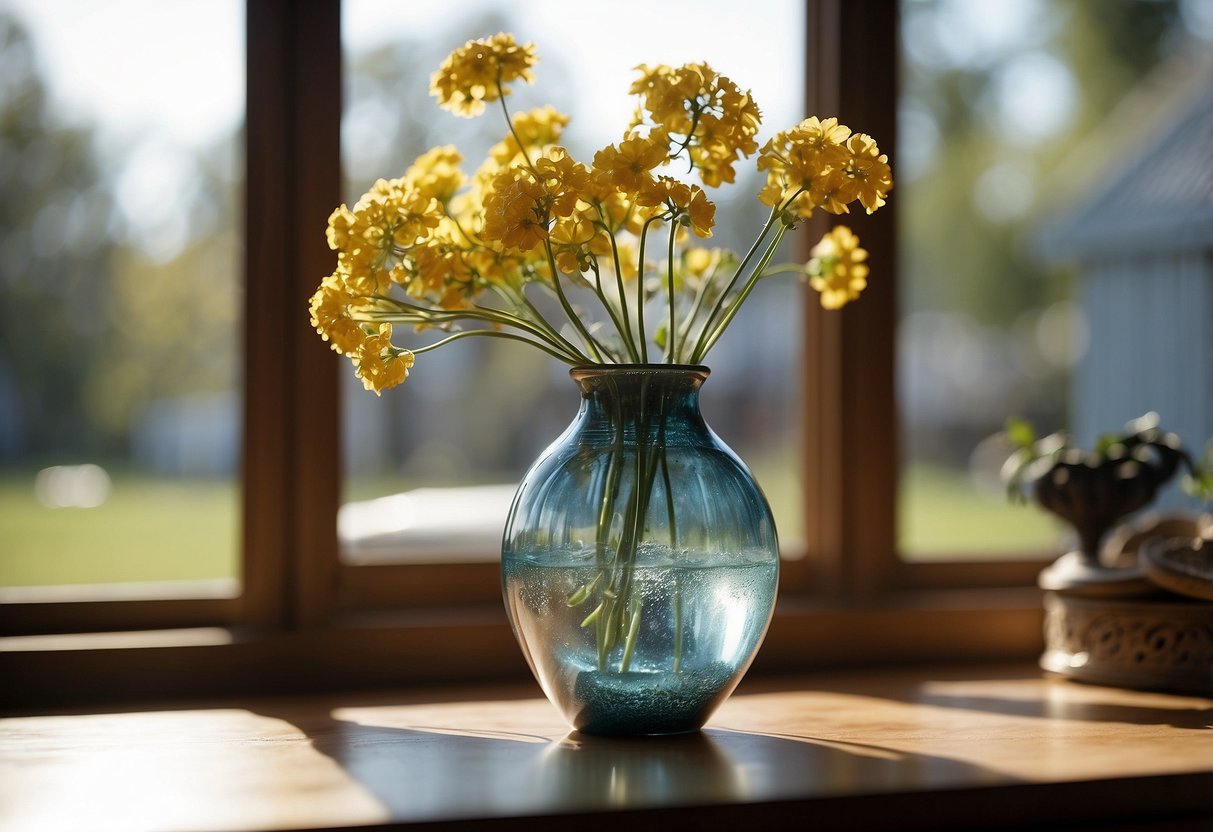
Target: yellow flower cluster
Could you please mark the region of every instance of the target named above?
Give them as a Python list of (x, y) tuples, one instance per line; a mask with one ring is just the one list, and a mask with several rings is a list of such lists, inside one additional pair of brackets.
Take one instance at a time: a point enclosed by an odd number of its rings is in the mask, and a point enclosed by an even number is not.
[(473, 117), (485, 111), (485, 103), (497, 100), (512, 93), (506, 83), (517, 80), (532, 84), (535, 79), (531, 68), (537, 61), (534, 44), (518, 45), (512, 35), (500, 33), (489, 38), (474, 40), (451, 53), (431, 78), (431, 94), (438, 98), (440, 106), (462, 116)]
[(798, 217), (807, 217), (818, 207), (835, 214), (849, 213), (848, 204), (858, 200), (870, 214), (883, 205), (893, 183), (887, 156), (881, 154), (874, 140), (866, 134), (852, 132), (835, 118), (820, 119), (811, 116), (791, 130), (779, 133), (764, 145), (759, 156), (758, 169), (767, 172), (767, 183), (758, 196), (763, 204), (782, 207)]
[(641, 97), (641, 109), (632, 127), (650, 123), (660, 128), (681, 150), (685, 150), (705, 185), (714, 187), (735, 181), (735, 164), (741, 156), (749, 157), (759, 148), (755, 139), (761, 121), (761, 112), (748, 90), (743, 92), (733, 81), (717, 73), (707, 63), (695, 63), (674, 68), (664, 65), (638, 67), (640, 77), (631, 88), (631, 92)]
[[(570, 118), (547, 105), (511, 116), (502, 104), (508, 130), (470, 177), (463, 172), (460, 152), (448, 145), (421, 154), (399, 179), (379, 180), (352, 208), (342, 204), (328, 219), (328, 243), (337, 253), (336, 270), (322, 281), (310, 303), (311, 323), (337, 352), (349, 357), (364, 385), (378, 393), (405, 380), (417, 355), (462, 337), (491, 336), (523, 341), (569, 363), (646, 363), (653, 348), (670, 362), (699, 363), (762, 277), (789, 269), (810, 277), (824, 305), (834, 309), (857, 297), (867, 282), (866, 254), (851, 231), (838, 226), (815, 248), (809, 265), (769, 268), (784, 231), (817, 208), (840, 214), (856, 199), (870, 212), (881, 206), (892, 184), (888, 163), (869, 136), (853, 133), (834, 119), (808, 119), (763, 145), (757, 167), (768, 175), (759, 199), (774, 210), (748, 256), (687, 245), (688, 231), (701, 238), (712, 237), (717, 211), (704, 189), (735, 181), (737, 161), (757, 153), (761, 113), (750, 94), (703, 62), (681, 66), (641, 66), (631, 92), (640, 98), (636, 116), (620, 140), (597, 151), (588, 165), (575, 160), (560, 142)], [(470, 42), (450, 54), (430, 81), (441, 107), (471, 117), (510, 93), (510, 81), (532, 82), (537, 53), (505, 33)], [(393, 323), (446, 333), (443, 338), (410, 351), (392, 345)], [(689, 164), (702, 184), (683, 182), (660, 171), (677, 159)], [(550, 321), (531, 296), (538, 291), (558, 303), (565, 321)], [(653, 230), (665, 228), (664, 258), (655, 262), (645, 254)], [(597, 306), (597, 321), (585, 310)]]
[(820, 293), (820, 303), (825, 309), (837, 309), (858, 298), (867, 285), (869, 269), (866, 263), (868, 252), (859, 246), (859, 239), (845, 226), (837, 226), (824, 235), (820, 241), (811, 251), (811, 259), (808, 269), (811, 286)]

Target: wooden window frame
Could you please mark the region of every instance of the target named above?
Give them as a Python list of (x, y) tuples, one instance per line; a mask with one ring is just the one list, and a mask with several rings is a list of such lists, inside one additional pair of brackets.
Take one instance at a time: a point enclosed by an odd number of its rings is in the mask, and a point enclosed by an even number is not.
[[(308, 326), (304, 303), (333, 262), (322, 233), (324, 219), (340, 199), (341, 50), (339, 0), (260, 0), (248, 4), (245, 353), (246, 357), (242, 593), (237, 596), (20, 605), (0, 612), (1, 638), (0, 672), (23, 683), (0, 692), (0, 704), (28, 704), (241, 691), (284, 691), (367, 684), (411, 684), (523, 675), (527, 673), (503, 613), (496, 564), (350, 566), (339, 563), (335, 516), (341, 493), (339, 386), (341, 362)], [(898, 445), (894, 376), (896, 201), (872, 217), (849, 216), (879, 271), (861, 303), (828, 315), (807, 297), (804, 373), (804, 500), (808, 537), (803, 558), (784, 562), (779, 607), (755, 669), (771, 671), (886, 661), (1031, 658), (1040, 650), (1041, 601), (1032, 584), (1039, 562), (906, 563), (897, 556), (895, 527)], [(896, 159), (897, 7), (895, 0), (807, 0), (807, 103), (809, 112), (827, 112), (878, 137)], [(111, 633), (65, 645), (31, 633), (154, 628), (194, 627), (141, 645)], [(65, 681), (84, 676), (93, 682), (85, 692)], [(801, 240), (824, 230), (821, 220), (809, 223)]]

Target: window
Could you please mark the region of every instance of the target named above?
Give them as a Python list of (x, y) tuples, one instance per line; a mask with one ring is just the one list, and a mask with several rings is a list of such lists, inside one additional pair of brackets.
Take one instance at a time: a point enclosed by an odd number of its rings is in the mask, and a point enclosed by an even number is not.
[[(1163, 184), (1168, 167), (1206, 142), (1188, 122), (1206, 110), (1211, 32), (1196, 3), (1116, 2), (1093, 9), (1078, 1), (974, 4), (910, 0), (902, 3), (899, 200), (901, 279), (898, 362), (904, 462), (899, 513), (901, 551), (908, 560), (1054, 555), (1063, 547), (1062, 526), (1042, 511), (1008, 504), (997, 475), (1011, 447), (999, 435), (1008, 416), (1030, 419), (1041, 434), (1065, 428), (1085, 447), (1152, 409), (1196, 451), (1213, 432), (1213, 406), (1189, 386), (1209, 387), (1209, 342), (1196, 320), (1209, 317), (1208, 282), (1197, 263), (1209, 250), (1185, 241), (1187, 223), (1199, 222), (1181, 187)], [(1158, 505), (1175, 509), (1183, 503), (1173, 487)], [(1171, 211), (1179, 214), (1152, 228), (1147, 215)], [(1184, 344), (1160, 333), (1186, 332)]]
[[(165, 621), (224, 620), (239, 586), (240, 323), (241, 314), (239, 192), (243, 163), (239, 129), (243, 113), (243, 17), (239, 2), (215, 3), (209, 8), (132, 1), (106, 8), (64, 0), (51, 3), (19, 2), (0, 11), (4, 82), (0, 86), (0, 179), (4, 234), (0, 252), (0, 596), (25, 608), (72, 599), (181, 599), (181, 613)], [(124, 620), (101, 614), (94, 624), (116, 626)]]
[[(496, 566), (490, 562), (357, 564), (341, 559), (336, 518), (342, 500), (363, 497), (354, 481), (344, 489), (342, 390), (350, 372), (307, 325), (304, 302), (333, 264), (321, 231), (324, 218), (369, 172), (341, 171), (342, 91), (341, 10), (336, 0), (305, 3), (249, 3), (245, 275), (242, 595), (225, 617), (163, 599), (121, 619), (65, 612), (65, 606), (0, 608), (6, 634), (239, 622), (243, 627), (139, 636), (162, 647), (152, 652), (100, 633), (93, 642), (16, 639), (0, 644), (5, 677), (25, 680), (8, 696), (49, 702), (73, 696), (61, 681), (71, 673), (89, 673), (96, 696), (392, 683), (405, 684), (526, 672), (501, 610)], [(918, 587), (1029, 586), (1038, 563), (907, 564), (896, 558), (897, 445), (895, 383), (897, 192), (888, 207), (873, 217), (849, 216), (884, 280), (874, 279), (862, 302), (830, 316), (803, 298), (804, 350), (796, 349), (788, 386), (800, 389), (797, 459), (803, 457), (804, 557), (784, 563), (782, 602), (757, 667), (803, 667), (837, 661), (991, 656), (1027, 658), (1038, 648), (1040, 617), (1036, 595), (949, 595), (946, 603), (904, 592)], [(897, 17), (890, 3), (823, 0), (806, 4), (806, 111), (833, 114), (879, 138), (882, 148), (898, 159), (896, 108)], [(386, 490), (411, 486), (393, 475)]]

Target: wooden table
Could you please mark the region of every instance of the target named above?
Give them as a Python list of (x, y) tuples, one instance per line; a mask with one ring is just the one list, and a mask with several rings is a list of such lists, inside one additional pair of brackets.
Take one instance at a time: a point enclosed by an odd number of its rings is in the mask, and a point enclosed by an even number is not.
[(1031, 668), (850, 673), (750, 682), (723, 707), (700, 735), (616, 741), (570, 735), (555, 710), (530, 687), (242, 700), (76, 714), (13, 715), (0, 721), (0, 828), (8, 832), (114, 830), (254, 830), (356, 828), (622, 828), (936, 829), (1096, 823), (1117, 829), (1213, 830), (1213, 699), (1122, 691), (1042, 678)]

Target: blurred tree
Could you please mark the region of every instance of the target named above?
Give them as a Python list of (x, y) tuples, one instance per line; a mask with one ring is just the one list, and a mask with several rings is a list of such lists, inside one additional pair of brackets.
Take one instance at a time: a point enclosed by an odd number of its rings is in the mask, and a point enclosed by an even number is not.
[[(237, 176), (238, 136), (230, 136), (218, 146), (188, 157), (191, 192), (180, 196), (187, 229), (183, 240), (167, 260), (161, 261), (138, 245), (118, 245), (110, 253), (112, 327), (85, 387), (85, 402), (95, 425), (109, 435), (121, 436), (138, 427), (141, 414), (153, 402), (196, 394), (227, 393), (239, 386), (240, 346), (238, 323), (242, 306), (239, 232), (235, 220), (240, 214)], [(134, 228), (125, 236), (137, 239)]]
[(17, 20), (0, 10), (0, 229), (0, 379), (9, 378), (0, 390), (0, 417), (10, 422), (0, 454), (44, 455), (52, 451), (99, 453), (116, 438), (91, 431), (83, 397), (84, 384), (94, 370), (112, 311), (111, 283), (107, 264), (113, 250), (107, 234), (112, 200), (92, 152), (89, 131), (59, 126), (52, 120), (30, 37)]
[[(113, 460), (126, 456), (143, 412), (155, 401), (200, 392), (232, 391), (238, 383), (239, 351), (236, 322), (241, 305), (238, 232), (239, 136), (232, 135), (201, 151), (164, 142), (153, 130), (115, 141), (103, 157), (91, 129), (62, 126), (63, 115), (52, 111), (29, 33), (10, 15), (0, 12), (0, 221), (5, 233), (0, 245), (0, 419), (13, 423), (0, 433), (0, 455), (32, 464), (82, 457)], [(124, 175), (143, 175), (137, 199), (164, 208), (142, 216), (119, 199)]]
[[(1064, 275), (1046, 275), (1031, 257), (1024, 240), (1034, 219), (1058, 197), (1052, 178), (1059, 160), (1104, 119), (1110, 108), (1183, 38), (1177, 0), (1052, 0), (1021, 5), (1027, 19), (1021, 37), (994, 38), (985, 45), (970, 26), (991, 6), (942, 0), (912, 0), (905, 4), (906, 55), (903, 108), (911, 116), (905, 123), (917, 164), (909, 177), (903, 168), (902, 216), (906, 238), (913, 241), (902, 267), (907, 282), (903, 301), (907, 310), (946, 308), (966, 313), (983, 323), (1007, 326), (1027, 311), (1072, 294), (1071, 281)], [(1049, 101), (1061, 112), (1049, 112)], [(1024, 117), (1036, 110), (1041, 118)]]

